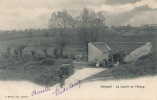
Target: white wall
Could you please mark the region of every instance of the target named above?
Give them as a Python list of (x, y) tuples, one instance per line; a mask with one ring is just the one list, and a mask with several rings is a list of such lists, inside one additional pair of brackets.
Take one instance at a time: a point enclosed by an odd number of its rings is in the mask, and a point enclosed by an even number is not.
[(95, 61), (95, 59), (100, 60), (98, 61), (103, 61), (103, 59), (108, 59), (109, 55), (108, 50), (106, 50), (108, 51), (103, 54), (103, 52), (98, 49), (90, 43), (88, 45), (88, 61)]

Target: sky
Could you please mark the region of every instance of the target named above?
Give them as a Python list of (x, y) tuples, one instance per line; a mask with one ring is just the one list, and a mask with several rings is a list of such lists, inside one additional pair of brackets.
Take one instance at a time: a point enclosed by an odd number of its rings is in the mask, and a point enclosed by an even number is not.
[(105, 17), (106, 19), (106, 25), (110, 26), (114, 25), (118, 26), (119, 25), (126, 25), (139, 26), (145, 24), (157, 24), (157, 0), (0, 0), (0, 30), (11, 30), (15, 29), (17, 30), (32, 29), (47, 28), (50, 17), (53, 12), (65, 9), (73, 16), (78, 16), (85, 6), (86, 8), (92, 9), (96, 11), (101, 11)]

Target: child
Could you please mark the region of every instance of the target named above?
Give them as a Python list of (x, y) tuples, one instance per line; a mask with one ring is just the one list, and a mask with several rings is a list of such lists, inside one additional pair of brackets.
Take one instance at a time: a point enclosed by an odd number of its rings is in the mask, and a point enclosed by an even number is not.
[(99, 67), (99, 61), (96, 62), (96, 67)]

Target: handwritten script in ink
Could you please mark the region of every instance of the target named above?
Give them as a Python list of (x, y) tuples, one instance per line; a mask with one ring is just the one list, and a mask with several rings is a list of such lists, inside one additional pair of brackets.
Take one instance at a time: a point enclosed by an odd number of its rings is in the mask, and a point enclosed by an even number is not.
[(45, 89), (37, 91), (38, 90), (33, 90), (31, 94), (32, 96), (36, 95), (47, 92), (48, 91), (50, 91), (50, 87), (45, 87)]
[(57, 96), (69, 90), (74, 87), (79, 86), (80, 89), (80, 79), (78, 82), (74, 83), (69, 83), (71, 84), (67, 87), (62, 88), (64, 89), (56, 88), (56, 89), (54, 93), (52, 94), (55, 94)]
[[(56, 88), (56, 90), (52, 93), (55, 94), (57, 96), (71, 89), (72, 88), (76, 87), (77, 85), (80, 89), (80, 79), (78, 82), (74, 83), (70, 83), (69, 86), (62, 88)], [(33, 90), (31, 94), (33, 96), (41, 94), (47, 92), (51, 91), (51, 88), (49, 87), (45, 87), (44, 89), (40, 90)]]

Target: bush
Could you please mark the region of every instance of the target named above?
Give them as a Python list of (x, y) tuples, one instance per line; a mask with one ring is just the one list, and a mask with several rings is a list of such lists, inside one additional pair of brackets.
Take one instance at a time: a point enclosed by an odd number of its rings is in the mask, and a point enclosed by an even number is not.
[(92, 61), (90, 62), (88, 62), (87, 65), (90, 66), (94, 66), (95, 67), (96, 66), (96, 62)]
[(39, 56), (35, 57), (35, 60), (40, 61), (44, 60), (46, 58), (38, 55)]
[(41, 65), (53, 65), (55, 62), (55, 60), (50, 58), (48, 58), (43, 60), (42, 59)]
[(70, 75), (74, 74), (75, 69), (74, 71), (74, 65), (72, 64), (62, 64), (60, 67), (61, 71), (67, 76), (69, 77)]
[(69, 59), (69, 55), (64, 55), (63, 58), (65, 59)]
[(57, 65), (66, 64), (71, 64), (73, 62), (71, 60), (67, 59), (57, 59), (56, 62)]

